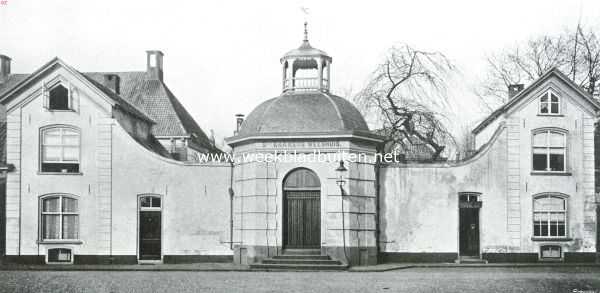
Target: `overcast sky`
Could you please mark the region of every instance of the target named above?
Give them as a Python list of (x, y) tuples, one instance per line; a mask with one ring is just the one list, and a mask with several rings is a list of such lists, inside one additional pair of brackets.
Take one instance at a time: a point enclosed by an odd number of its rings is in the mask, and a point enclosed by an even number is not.
[(213, 128), (219, 137), (230, 136), (234, 128), (234, 113), (247, 114), (262, 101), (281, 94), (281, 78), (279, 58), (287, 51), (301, 44), (304, 16), (299, 7), (309, 7), (309, 37), (312, 45), (326, 51), (333, 57), (332, 72), (332, 85), (336, 94), (343, 94), (349, 90), (358, 91), (388, 48), (402, 42), (423, 49), (441, 51), (461, 67), (465, 78), (452, 98), (457, 107), (467, 109), (468, 117), (482, 116), (472, 107), (462, 107), (475, 102), (468, 88), (484, 73), (484, 59), (487, 54), (518, 43), (532, 35), (560, 30), (566, 26), (575, 27), (581, 11), (583, 23), (595, 24), (600, 23), (600, 0), (482, 1), (327, 1), (212, 1), (161, 1), (147, 0), (141, 1), (107, 0), (97, 1), (63, 0), (40, 1), (26, 0), (8, 0), (7, 4), (0, 6), (0, 52), (13, 58), (13, 73), (31, 73), (56, 55), (80, 71), (122, 71), (145, 70), (145, 50), (156, 49), (164, 51), (165, 82), (206, 132)]

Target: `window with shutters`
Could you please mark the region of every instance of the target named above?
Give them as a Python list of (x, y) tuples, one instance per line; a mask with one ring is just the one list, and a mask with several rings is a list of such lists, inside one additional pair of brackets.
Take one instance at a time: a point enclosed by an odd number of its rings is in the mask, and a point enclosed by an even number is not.
[(67, 174), (80, 172), (80, 130), (71, 126), (59, 125), (42, 128), (40, 132), (40, 158), (41, 164), (40, 168), (41, 172), (58, 173), (63, 173)]

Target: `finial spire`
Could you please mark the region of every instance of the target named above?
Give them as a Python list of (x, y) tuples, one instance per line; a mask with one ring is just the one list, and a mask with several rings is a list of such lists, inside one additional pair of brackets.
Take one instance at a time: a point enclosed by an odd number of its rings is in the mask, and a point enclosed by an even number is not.
[(307, 27), (308, 23), (306, 20), (304, 23), (304, 41), (307, 42), (308, 42), (308, 31)]

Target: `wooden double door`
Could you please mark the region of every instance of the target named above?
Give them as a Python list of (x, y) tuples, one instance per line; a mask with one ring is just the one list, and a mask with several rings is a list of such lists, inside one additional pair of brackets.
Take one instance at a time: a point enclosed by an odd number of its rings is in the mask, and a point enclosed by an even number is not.
[(311, 249), (320, 248), (321, 238), (321, 226), (320, 195), (320, 191), (285, 191), (284, 236), (284, 242), (285, 248), (306, 249)]
[(320, 248), (321, 242), (321, 211), (320, 182), (316, 174), (311, 170), (304, 168), (298, 168), (289, 173), (284, 180), (283, 201), (283, 244), (284, 248), (302, 249), (313, 249)]

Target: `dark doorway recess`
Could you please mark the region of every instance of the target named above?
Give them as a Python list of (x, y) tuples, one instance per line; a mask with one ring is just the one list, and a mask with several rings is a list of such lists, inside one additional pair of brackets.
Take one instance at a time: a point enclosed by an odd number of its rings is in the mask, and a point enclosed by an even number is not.
[(284, 248), (303, 249), (311, 249), (320, 248), (321, 236), (320, 184), (320, 182), (315, 173), (307, 169), (301, 168), (293, 171), (287, 175), (284, 181), (284, 212), (283, 219), (284, 223), (283, 240)]

